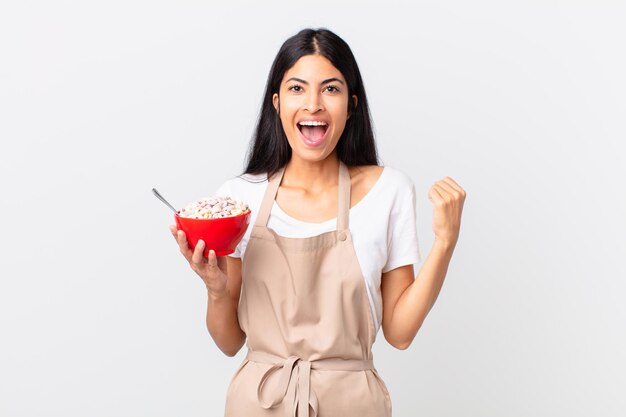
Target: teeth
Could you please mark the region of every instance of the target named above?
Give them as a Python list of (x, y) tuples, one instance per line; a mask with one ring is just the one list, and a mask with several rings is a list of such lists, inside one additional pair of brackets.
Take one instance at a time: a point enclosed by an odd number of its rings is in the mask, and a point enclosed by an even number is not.
[(305, 126), (326, 126), (327, 124), (327, 123), (320, 121), (302, 121), (298, 124)]

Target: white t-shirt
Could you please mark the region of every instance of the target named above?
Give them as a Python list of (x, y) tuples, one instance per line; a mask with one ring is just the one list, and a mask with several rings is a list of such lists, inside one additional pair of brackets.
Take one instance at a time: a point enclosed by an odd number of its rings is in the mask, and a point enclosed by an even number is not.
[[(378, 180), (366, 195), (349, 210), (349, 228), (353, 238), (353, 244), (364, 278), (376, 332), (378, 332), (382, 322), (381, 274), (401, 266), (421, 263), (421, 255), (418, 242), (416, 223), (416, 200), (414, 184), (408, 176), (399, 170), (386, 166), (383, 170)], [(258, 175), (247, 174), (227, 181), (216, 190), (216, 195), (227, 196), (246, 202), (252, 211), (249, 228), (231, 256), (241, 258), (245, 252), (252, 228), (268, 183), (266, 174)], [(286, 214), (274, 201), (267, 226), (282, 236), (294, 238), (312, 237), (336, 229), (336, 218), (320, 223), (309, 223), (294, 218)]]

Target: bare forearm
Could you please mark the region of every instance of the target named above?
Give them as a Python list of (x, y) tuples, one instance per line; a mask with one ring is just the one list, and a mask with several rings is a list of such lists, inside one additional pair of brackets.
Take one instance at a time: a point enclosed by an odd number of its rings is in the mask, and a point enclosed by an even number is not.
[(206, 321), (209, 332), (218, 347), (228, 356), (234, 356), (244, 344), (246, 337), (245, 333), (241, 329), (238, 321), (237, 306), (227, 291), (218, 297), (209, 293), (208, 297)]
[(454, 244), (439, 241), (435, 240), (430, 252), (412, 284), (402, 293), (394, 309), (392, 320), (393, 333), (401, 343), (402, 348), (408, 347), (414, 338), (436, 300), (442, 287), (454, 249)]

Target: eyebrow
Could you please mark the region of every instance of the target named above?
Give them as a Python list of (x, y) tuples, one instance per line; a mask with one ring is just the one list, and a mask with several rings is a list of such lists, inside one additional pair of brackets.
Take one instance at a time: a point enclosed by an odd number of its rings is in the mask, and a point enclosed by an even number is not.
[[(330, 78), (321, 82), (322, 85), (325, 84), (333, 82), (338, 82), (345, 85), (345, 83), (341, 80), (337, 78)], [(306, 85), (310, 84), (306, 81), (296, 77), (291, 77), (291, 78), (286, 81), (286, 82), (293, 81), (299, 82)]]

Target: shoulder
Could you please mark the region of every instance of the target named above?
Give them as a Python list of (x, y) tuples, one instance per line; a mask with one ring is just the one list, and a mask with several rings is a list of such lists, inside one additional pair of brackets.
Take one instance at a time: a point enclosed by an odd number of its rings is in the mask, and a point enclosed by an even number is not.
[(237, 190), (248, 189), (252, 189), (260, 187), (267, 183), (267, 174), (243, 174), (228, 179), (220, 185), (219, 189)]
[(267, 185), (267, 174), (244, 174), (228, 179), (222, 183), (217, 190), (216, 195), (230, 196), (234, 198), (247, 198), (251, 195), (257, 194), (264, 191)]
[(393, 167), (385, 166), (384, 171), (385, 176), (384, 176), (386, 184), (395, 184), (395, 186), (401, 189), (412, 188), (414, 185), (412, 178), (407, 174), (405, 172)]
[(357, 185), (368, 190), (374, 187), (375, 184), (380, 183), (381, 187), (390, 192), (403, 192), (414, 188), (413, 180), (404, 172), (396, 168), (389, 166), (384, 166), (371, 165), (367, 166), (354, 166), (349, 168), (353, 185)]
[(370, 165), (362, 165), (360, 166), (351, 166), (348, 168), (351, 179), (352, 184), (363, 185), (364, 187), (369, 189), (378, 179), (381, 175), (384, 169), (384, 166)]

